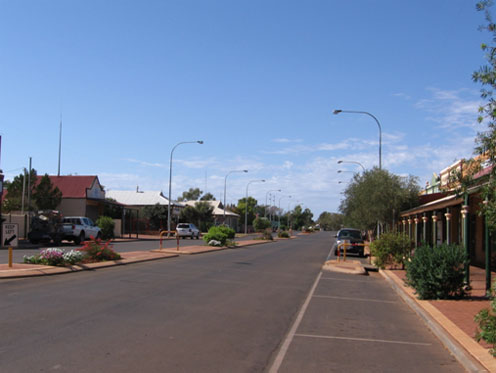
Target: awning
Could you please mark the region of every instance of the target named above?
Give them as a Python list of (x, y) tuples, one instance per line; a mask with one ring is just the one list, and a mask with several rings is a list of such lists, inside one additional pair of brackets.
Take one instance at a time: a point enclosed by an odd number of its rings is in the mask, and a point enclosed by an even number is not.
[(452, 206), (458, 205), (463, 203), (463, 198), (455, 195), (451, 195), (446, 197), (421, 205), (407, 211), (401, 212), (400, 216), (405, 217), (430, 211), (438, 210), (446, 208)]

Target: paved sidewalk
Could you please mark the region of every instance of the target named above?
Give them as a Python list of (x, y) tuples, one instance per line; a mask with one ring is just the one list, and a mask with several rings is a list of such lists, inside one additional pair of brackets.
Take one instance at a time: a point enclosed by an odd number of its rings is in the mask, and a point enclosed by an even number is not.
[[(406, 272), (402, 270), (384, 270), (380, 272), (405, 301), (413, 308), (451, 352), (461, 361), (470, 365), (470, 360), (475, 360), (490, 372), (496, 372), (496, 360), (489, 352), (490, 346), (483, 342), (478, 343), (474, 338), (477, 326), (473, 317), (482, 309), (490, 307), (490, 301), (485, 298), (485, 271), (477, 267), (470, 267), (472, 289), (467, 297), (461, 300), (418, 300), (413, 289), (405, 285)], [(494, 280), (495, 272), (492, 277)]]
[[(490, 302), (485, 295), (485, 271), (481, 268), (470, 266), (470, 276), (472, 289), (464, 299), (458, 300), (418, 300), (413, 289), (405, 285), (406, 270), (381, 270), (380, 272), (383, 276), (410, 307), (420, 316), (433, 332), (469, 371), (480, 371), (473, 363), (479, 364), (490, 372), (496, 372), (496, 359), (488, 352), (491, 346), (484, 342), (476, 342), (475, 337), (477, 330), (477, 325), (474, 320), (475, 315), (481, 310), (490, 307)], [(329, 260), (323, 266), (324, 270), (361, 275), (366, 274), (359, 260), (349, 260), (345, 261)], [(496, 273), (492, 272), (492, 279), (496, 279)]]

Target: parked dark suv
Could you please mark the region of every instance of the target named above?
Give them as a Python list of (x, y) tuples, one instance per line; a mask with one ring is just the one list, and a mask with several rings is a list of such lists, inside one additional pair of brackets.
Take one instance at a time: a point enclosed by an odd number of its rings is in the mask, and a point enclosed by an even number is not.
[[(339, 230), (335, 237), (336, 241), (333, 247), (334, 254), (338, 256), (338, 246), (343, 243), (350, 243), (351, 245), (346, 246), (346, 254), (355, 254), (361, 257), (365, 256), (364, 255), (364, 241), (362, 238), (362, 234), (360, 230), (351, 228), (344, 228)], [(340, 253), (344, 253), (344, 246), (339, 248)]]

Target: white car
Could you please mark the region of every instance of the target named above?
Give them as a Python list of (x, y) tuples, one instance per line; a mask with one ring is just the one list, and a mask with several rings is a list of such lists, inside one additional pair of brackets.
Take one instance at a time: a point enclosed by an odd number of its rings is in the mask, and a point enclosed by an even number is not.
[(79, 216), (69, 216), (63, 218), (63, 225), (62, 227), (64, 236), (63, 239), (74, 241), (75, 244), (79, 244), (84, 241), (90, 239), (90, 237), (101, 238), (101, 229), (97, 226), (94, 223), (90, 218)]
[(194, 224), (188, 223), (179, 223), (176, 228), (177, 234), (178, 236), (182, 238), (187, 237), (199, 239), (200, 235), (200, 231), (199, 230)]

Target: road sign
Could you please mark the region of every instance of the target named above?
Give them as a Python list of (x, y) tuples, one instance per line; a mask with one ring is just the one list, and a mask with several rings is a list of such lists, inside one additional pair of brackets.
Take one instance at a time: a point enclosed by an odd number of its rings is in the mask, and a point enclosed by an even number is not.
[(18, 247), (18, 224), (16, 223), (3, 223), (2, 226), (2, 237), (3, 239), (2, 246)]

